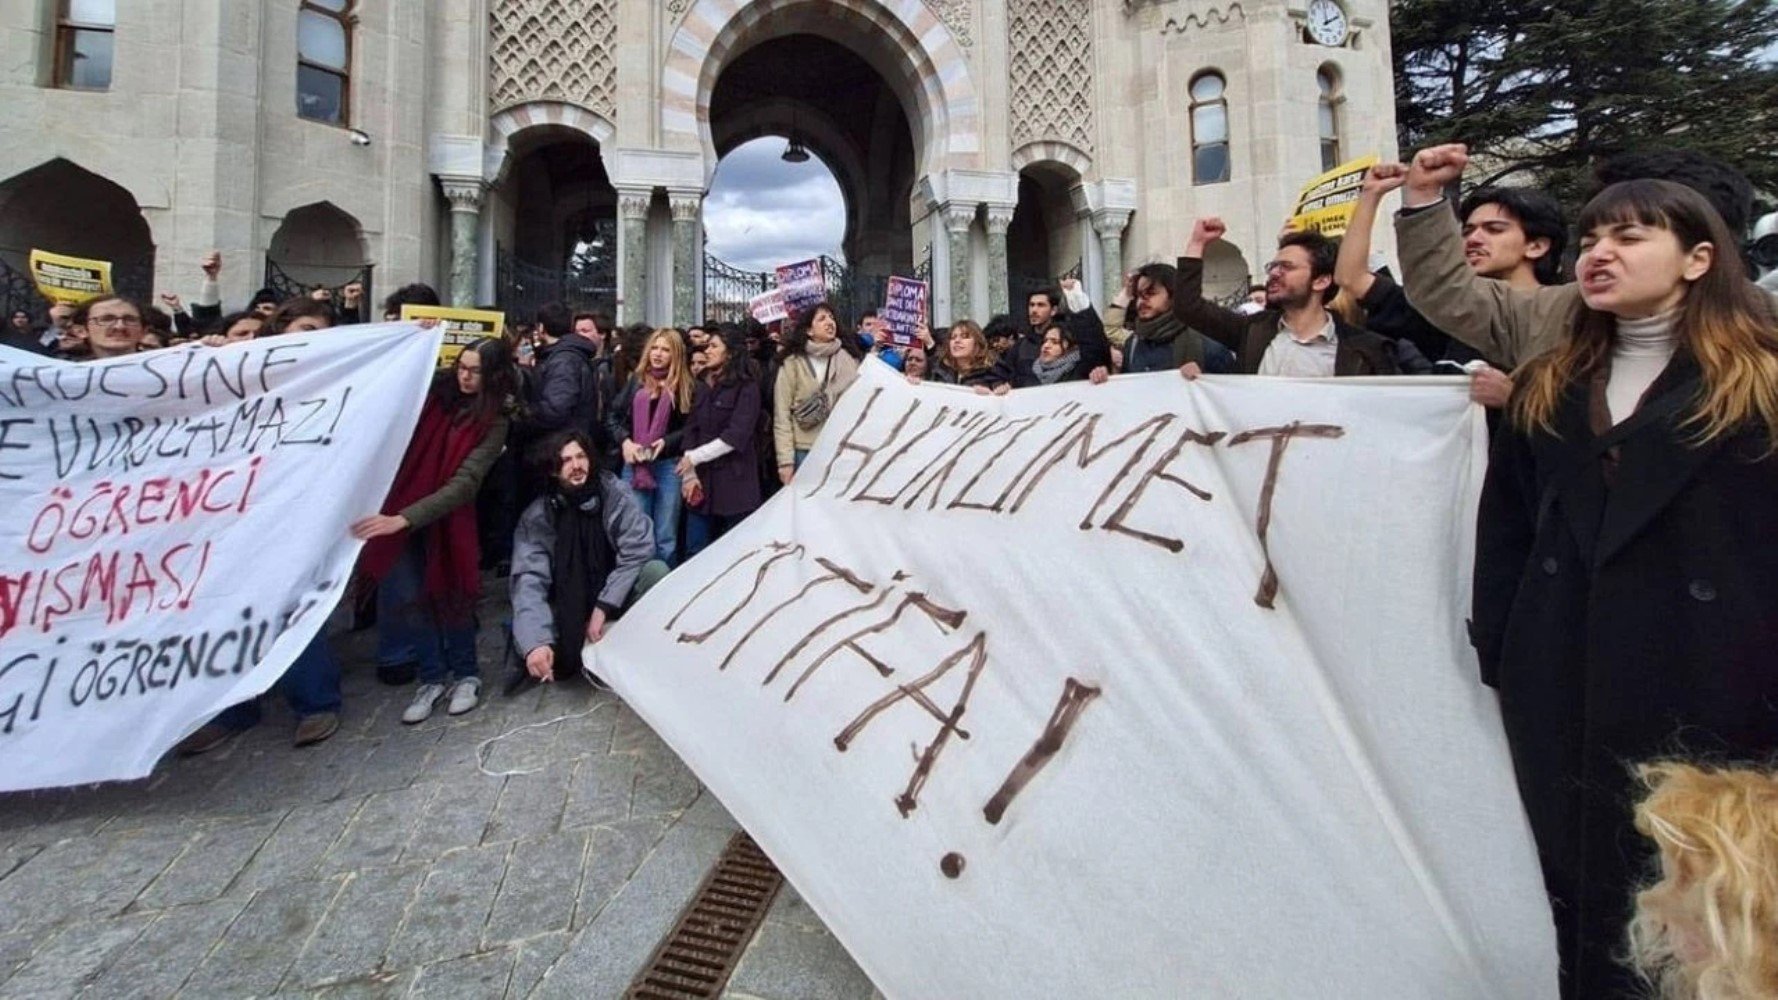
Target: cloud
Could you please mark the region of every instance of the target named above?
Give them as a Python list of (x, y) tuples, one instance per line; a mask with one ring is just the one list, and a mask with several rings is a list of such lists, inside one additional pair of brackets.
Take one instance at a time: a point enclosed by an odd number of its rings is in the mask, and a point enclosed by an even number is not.
[(838, 183), (817, 157), (799, 165), (781, 161), (785, 139), (767, 136), (739, 146), (720, 161), (704, 204), (703, 216), (709, 253), (738, 268), (765, 271), (783, 264), (827, 254), (838, 255), (845, 228), (845, 204)]

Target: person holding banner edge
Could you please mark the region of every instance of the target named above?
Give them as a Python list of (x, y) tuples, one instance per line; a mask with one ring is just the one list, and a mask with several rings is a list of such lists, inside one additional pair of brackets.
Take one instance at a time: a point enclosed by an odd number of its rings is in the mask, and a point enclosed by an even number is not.
[[(1517, 371), (1506, 433), (1497, 434), (1479, 509), (1471, 634), (1485, 682), (1498, 691), (1507, 738), (1556, 919), (1565, 997), (1631, 996), (1638, 988), (1618, 962), (1632, 881), (1649, 857), (1626, 840), (1632, 785), (1624, 763), (1685, 752), (1724, 759), (1766, 759), (1778, 750), (1778, 618), (1770, 606), (1778, 585), (1778, 556), (1748, 540), (1778, 537), (1771, 497), (1778, 487), (1778, 322), (1744, 272), (1733, 235), (1701, 194), (1671, 181), (1639, 180), (1609, 186), (1582, 211), (1576, 308), (1525, 309), (1514, 340), (1546, 347)], [(1411, 166), (1389, 165), (1386, 173), (1405, 177), (1404, 214), (1440, 215), (1469, 158), (1461, 145), (1420, 150)], [(1484, 316), (1511, 296), (1464, 268), (1442, 294), (1444, 315)]]
[(505, 444), (514, 387), (511, 359), (502, 340), (484, 337), (466, 346), (452, 370), (437, 375), (381, 513), (362, 518), (351, 526), (353, 536), (368, 542), (359, 563), (365, 578), (377, 582), (379, 645), (387, 649), (412, 649), (418, 658), (419, 687), (401, 719), (410, 725), (427, 720), (439, 702), (448, 699), (448, 714), (460, 715), (477, 707), (481, 686), (475, 648), (477, 599), (480, 591), (480, 559), (475, 498), (484, 477)]

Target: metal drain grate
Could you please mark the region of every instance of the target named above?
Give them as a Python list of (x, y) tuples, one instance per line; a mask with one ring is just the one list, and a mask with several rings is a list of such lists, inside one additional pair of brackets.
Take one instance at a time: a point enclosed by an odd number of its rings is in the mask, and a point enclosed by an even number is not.
[(625, 993), (626, 1000), (708, 1000), (721, 994), (741, 956), (759, 926), (783, 882), (783, 876), (746, 833), (736, 833), (672, 929)]

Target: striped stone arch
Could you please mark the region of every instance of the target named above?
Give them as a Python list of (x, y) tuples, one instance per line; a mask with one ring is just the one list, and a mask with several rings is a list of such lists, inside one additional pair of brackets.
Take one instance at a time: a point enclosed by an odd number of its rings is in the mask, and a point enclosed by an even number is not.
[(887, 42), (890, 66), (871, 58), (866, 48), (853, 47), (889, 79), (916, 130), (917, 161), (923, 173), (979, 166), (981, 148), (979, 103), (964, 53), (949, 29), (921, 0), (697, 0), (673, 34), (662, 76), (661, 143), (669, 149), (703, 150), (708, 170), (714, 170), (715, 159), (709, 117), (711, 96), (720, 72), (743, 45), (808, 30), (837, 40), (863, 39)]
[(511, 139), (519, 133), (532, 128), (557, 126), (581, 133), (598, 144), (600, 155), (610, 176), (613, 164), (609, 157), (615, 135), (615, 127), (603, 117), (577, 105), (553, 101), (533, 101), (503, 109), (489, 119), (489, 134), (483, 170), (483, 179), (490, 184), (498, 183), (508, 166)]
[(1024, 144), (1013, 152), (1010, 161), (1011, 171), (1018, 172), (1029, 166), (1047, 162), (1062, 164), (1070, 168), (1081, 178), (1086, 178), (1093, 165), (1091, 156), (1069, 143), (1052, 140), (1043, 140)]

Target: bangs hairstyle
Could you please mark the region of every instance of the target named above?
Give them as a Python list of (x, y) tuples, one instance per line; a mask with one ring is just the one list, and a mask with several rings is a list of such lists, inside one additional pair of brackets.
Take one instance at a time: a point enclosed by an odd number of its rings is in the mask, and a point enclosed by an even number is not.
[[(1639, 766), (1637, 774), (1648, 795), (1635, 807), (1635, 827), (1660, 849), (1660, 878), (1637, 893), (1635, 914), (1628, 928), (1629, 953), (1635, 969), (1661, 999), (1778, 997), (1778, 774), (1762, 770), (1705, 768), (1677, 761)], [(1708, 955), (1690, 962), (1680, 954), (1686, 943), (1706, 946)]]
[[(982, 328), (973, 321), (965, 319), (957, 322), (950, 329), (944, 350), (935, 361), (929, 358), (929, 364), (935, 363), (940, 364), (961, 376), (971, 374), (988, 368), (993, 362), (993, 351)], [(950, 342), (959, 338), (972, 342), (976, 347), (967, 369), (957, 370), (954, 366), (950, 349)]]
[[(1778, 439), (1778, 338), (1767, 303), (1748, 281), (1734, 238), (1709, 202), (1692, 189), (1665, 180), (1638, 180), (1612, 185), (1592, 200), (1582, 212), (1578, 230), (1584, 236), (1603, 226), (1637, 224), (1671, 232), (1686, 251), (1708, 242), (1715, 250), (1709, 270), (1691, 285), (1675, 319), (1674, 334), (1679, 349), (1695, 358), (1702, 374), (1702, 392), (1680, 426), (1694, 430), (1693, 443), (1700, 445), (1735, 432), (1755, 420), (1763, 426), (1767, 436), (1765, 454), (1771, 454)], [(1567, 387), (1586, 377), (1608, 357), (1616, 331), (1615, 316), (1581, 306), (1569, 331), (1554, 348), (1524, 365), (1509, 409), (1516, 427), (1554, 433), (1553, 416)]]
[(473, 396), (464, 394), (459, 387), (455, 364), (435, 373), (431, 394), (450, 410), (456, 422), (489, 425), (504, 412), (517, 387), (511, 352), (503, 339), (483, 337), (466, 345), (461, 353), (477, 355), (481, 365), (480, 390)]

